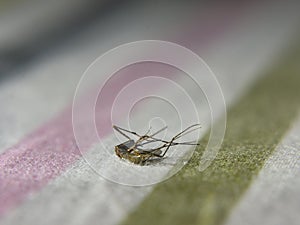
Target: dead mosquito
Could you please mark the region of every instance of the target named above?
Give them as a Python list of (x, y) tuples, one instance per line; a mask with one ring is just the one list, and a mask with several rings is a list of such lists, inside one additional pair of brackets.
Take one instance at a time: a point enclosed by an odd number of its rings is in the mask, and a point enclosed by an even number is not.
[[(129, 161), (135, 164), (143, 165), (147, 162), (153, 159), (158, 158), (163, 158), (171, 147), (177, 145), (198, 145), (200, 144), (189, 142), (174, 142), (179, 138), (200, 128), (200, 124), (195, 124), (188, 127), (181, 132), (176, 135), (169, 141), (164, 140), (156, 138), (155, 136), (166, 129), (168, 127), (164, 127), (152, 134), (149, 134), (150, 130), (144, 135), (140, 135), (137, 133), (114, 125), (113, 128), (118, 132), (129, 140), (116, 146), (115, 147), (115, 152), (117, 156), (121, 158)], [(162, 143), (159, 147), (153, 148), (143, 148), (145, 145), (156, 142)], [(136, 141), (129, 137), (125, 132), (134, 135), (138, 137)]]

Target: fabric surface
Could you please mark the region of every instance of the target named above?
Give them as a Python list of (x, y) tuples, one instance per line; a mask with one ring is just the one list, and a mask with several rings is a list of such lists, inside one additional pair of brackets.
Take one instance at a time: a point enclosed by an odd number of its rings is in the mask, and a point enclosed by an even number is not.
[(258, 176), (253, 182), (246, 192), (245, 195), (237, 205), (232, 214), (230, 215), (226, 224), (255, 224), (259, 223), (276, 225), (277, 224), (299, 224), (298, 213), (300, 206), (300, 155), (299, 149), (300, 147), (300, 118), (298, 114), (296, 121), (293, 124), (291, 129), (287, 133), (263, 167)]
[[(188, 10), (184, 10), (181, 4), (160, 4), (150, 3), (142, 7), (119, 9), (112, 15), (100, 20), (69, 42), (46, 54), (28, 66), (14, 72), (16, 76), (0, 84), (0, 225), (29, 224), (160, 224), (297, 224), (299, 205), (299, 146), (299, 69), (300, 53), (297, 29), (299, 22), (297, 3), (286, 4), (279, 1), (273, 4), (266, 2), (245, 5), (233, 3), (221, 5), (215, 9), (206, 3), (200, 7), (185, 6)], [(150, 37), (174, 41), (190, 48), (206, 60), (218, 78), (228, 107), (228, 117), (226, 134), (221, 150), (211, 166), (201, 173), (197, 169), (208, 137), (199, 140), (201, 144), (189, 162), (179, 173), (162, 183), (145, 187), (133, 187), (116, 184), (101, 177), (87, 162), (86, 157), (99, 162), (97, 167), (112, 175), (116, 175), (111, 166), (113, 161), (104, 157), (99, 151), (106, 150), (102, 147), (89, 145), (84, 159), (77, 146), (73, 134), (71, 105), (77, 83), (85, 69), (99, 54), (121, 43)], [(148, 86), (149, 92), (164, 94), (178, 104), (185, 101), (179, 93), (169, 88), (165, 89), (155, 83), (155, 88)], [(106, 122), (102, 137), (110, 151), (118, 143)], [(135, 115), (137, 127), (142, 129), (149, 107), (142, 106)], [(124, 79), (124, 84), (144, 72), (141, 68)], [(168, 115), (159, 104), (152, 104), (159, 115)], [(182, 82), (194, 98), (199, 95), (186, 83)], [(152, 177), (151, 164), (144, 177)], [(132, 174), (124, 173), (118, 175), (132, 179)], [(209, 125), (209, 119), (203, 116), (203, 125)], [(188, 118), (191, 112), (187, 109), (182, 115)], [(120, 85), (112, 85), (115, 94)], [(205, 115), (210, 113), (202, 107), (201, 112)], [(108, 119), (99, 117), (100, 124)], [(146, 70), (151, 75), (151, 63)], [(177, 122), (175, 117), (168, 116), (171, 121)], [(177, 29), (165, 29), (173, 26)], [(206, 126), (203, 132), (210, 129)], [(142, 167), (135, 170), (142, 171)]]

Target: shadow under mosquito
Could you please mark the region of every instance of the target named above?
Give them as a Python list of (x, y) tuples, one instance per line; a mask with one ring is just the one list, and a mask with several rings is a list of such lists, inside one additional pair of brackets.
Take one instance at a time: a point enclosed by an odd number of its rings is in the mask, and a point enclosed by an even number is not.
[(174, 159), (172, 158), (174, 157), (169, 158), (171, 157), (166, 157), (162, 158), (156, 158), (150, 159), (142, 166), (170, 166), (174, 167), (175, 166), (179, 163), (178, 160)]
[(163, 166), (168, 167), (173, 167), (185, 161), (184, 158), (180, 157), (173, 157), (175, 156), (170, 157), (158, 158), (149, 159), (145, 162), (142, 164), (135, 164), (129, 161), (124, 159), (120, 159), (118, 156), (114, 155), (115, 158), (123, 164), (139, 167), (148, 167), (152, 166), (163, 167)]

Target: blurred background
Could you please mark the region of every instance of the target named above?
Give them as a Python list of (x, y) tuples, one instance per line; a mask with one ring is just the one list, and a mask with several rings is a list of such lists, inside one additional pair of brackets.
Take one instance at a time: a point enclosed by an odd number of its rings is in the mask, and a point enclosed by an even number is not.
[[(24, 1), (20, 0), (8, 1), (2, 0), (0, 12), (0, 67), (1, 78), (7, 77), (14, 74), (20, 74), (20, 70), (37, 64), (47, 57), (64, 54), (73, 50), (75, 52), (82, 51), (89, 56), (89, 60), (111, 48), (130, 41), (145, 39), (161, 39), (181, 44), (197, 52), (214, 39), (221, 38), (220, 35), (228, 35), (237, 29), (244, 30), (256, 28), (248, 38), (249, 44), (255, 47), (268, 38), (272, 40), (274, 36), (288, 30), (287, 25), (296, 29), (298, 6), (297, 1), (290, 1), (283, 3), (279, 1), (242, 2), (238, 1), (170, 1), (166, 0), (142, 1), (129, 0), (125, 1), (111, 0), (72, 0), (52, 1), (34, 0)], [(259, 32), (266, 32), (255, 43), (251, 36), (255, 36)], [(266, 25), (278, 30), (278, 34), (268, 32), (271, 28)], [(211, 45), (209, 51), (218, 51), (217, 46)], [(290, 36), (285, 33), (286, 43), (290, 42)], [(288, 24), (281, 24), (284, 19)], [(247, 23), (240, 22), (248, 19)]]
[(8, 125), (3, 127), (0, 132), (2, 147), (8, 147), (25, 134), (65, 108), (72, 100), (77, 85), (86, 68), (99, 56), (114, 47), (129, 42), (147, 39), (154, 39), (174, 42), (190, 49), (200, 56), (210, 67), (217, 77), (225, 96), (226, 103), (229, 105), (241, 96), (261, 74), (276, 62), (284, 55), (284, 51), (298, 39), (299, 27), (299, 1), (256, 1), (252, 2), (242, 1), (173, 1), (163, 0), (143, 1), (129, 0), (125, 1), (111, 0), (66, 0), (56, 1), (30, 0), (24, 1), (20, 0), (8, 1), (2, 0), (0, 12), (0, 98), (2, 106), (0, 122)]

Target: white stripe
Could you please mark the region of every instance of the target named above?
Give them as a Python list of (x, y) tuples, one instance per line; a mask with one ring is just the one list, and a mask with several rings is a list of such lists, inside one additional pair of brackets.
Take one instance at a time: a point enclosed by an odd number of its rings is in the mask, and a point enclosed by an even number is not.
[(269, 158), (264, 167), (260, 172), (258, 176), (254, 181), (250, 188), (233, 211), (226, 224), (235, 225), (241, 224), (248, 225), (260, 224), (271, 225), (280, 225), (284, 224), (295, 225), (299, 224), (300, 200), (300, 118), (300, 114), (298, 119), (294, 124), (292, 128), (277, 147), (273, 155)]
[[(60, 177), (55, 180), (39, 193), (35, 195), (24, 204), (9, 214), (2, 222), (4, 224), (16, 224), (22, 221), (22, 224), (52, 224), (56, 223), (61, 224), (94, 224), (99, 222), (100, 219), (103, 224), (114, 224), (119, 221), (143, 199), (152, 188), (134, 188), (116, 185), (103, 180), (90, 169), (83, 160), (81, 160)], [(204, 58), (219, 76), (227, 101), (232, 102), (242, 93), (249, 84), (249, 81), (253, 82), (258, 76), (258, 72), (264, 70), (266, 65), (273, 60), (272, 54), (282, 48), (285, 41), (289, 39), (292, 30), (295, 24), (293, 20), (287, 16), (282, 19), (276, 20), (277, 17), (273, 18), (273, 23), (280, 23), (284, 29), (276, 29), (276, 27), (268, 27), (268, 21), (264, 24), (260, 22), (260, 27), (265, 27), (264, 33), (258, 32), (256, 27), (250, 25), (248, 29), (237, 31), (215, 45), (218, 47), (217, 53), (207, 53)], [(251, 36), (251, 44), (260, 46), (260, 52), (250, 51), (253, 46), (244, 47)], [(273, 37), (269, 45), (265, 45), (260, 41), (265, 35)], [(270, 18), (263, 8), (260, 13), (256, 12), (256, 16), (260, 14), (262, 18)], [(251, 17), (246, 21), (242, 21), (238, 26), (243, 26), (251, 24)], [(241, 49), (239, 55), (232, 49)], [(236, 81), (234, 85), (232, 83), (234, 79)]]

